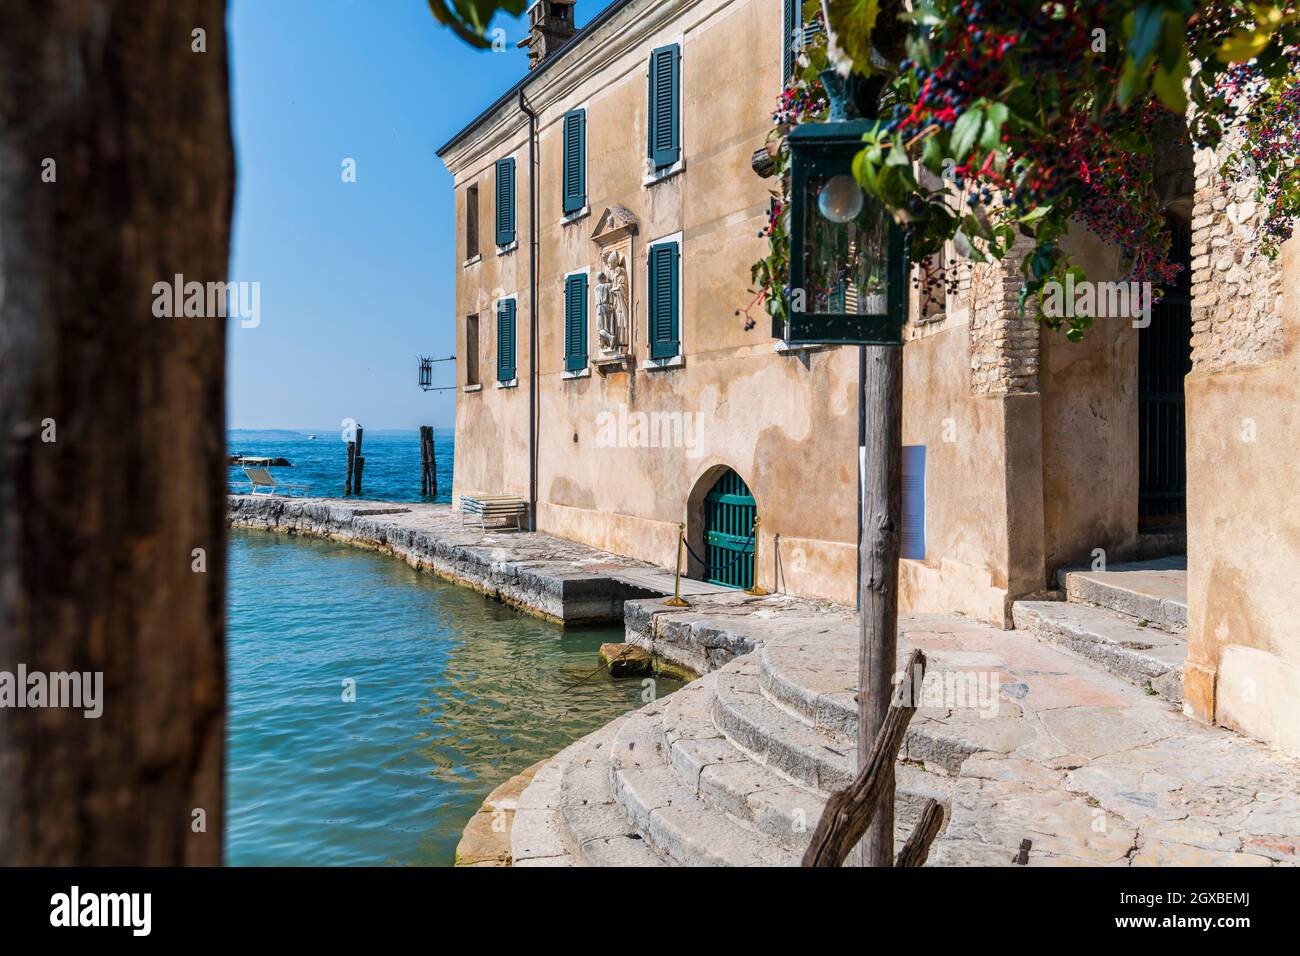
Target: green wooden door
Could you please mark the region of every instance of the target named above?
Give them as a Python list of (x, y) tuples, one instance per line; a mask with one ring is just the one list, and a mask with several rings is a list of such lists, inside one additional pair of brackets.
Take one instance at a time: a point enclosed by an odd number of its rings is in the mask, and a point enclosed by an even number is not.
[(751, 537), (756, 513), (755, 500), (744, 482), (735, 472), (728, 470), (719, 479), (707, 495), (705, 502), (705, 555), (709, 564), (704, 575), (709, 582), (735, 588), (750, 588), (753, 582), (753, 559), (754, 545)]

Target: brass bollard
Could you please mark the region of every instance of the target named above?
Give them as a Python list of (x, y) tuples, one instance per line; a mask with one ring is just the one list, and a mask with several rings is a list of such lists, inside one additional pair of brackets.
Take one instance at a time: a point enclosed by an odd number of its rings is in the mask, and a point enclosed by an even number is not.
[(666, 606), (675, 607), (690, 607), (691, 605), (680, 596), (681, 566), (685, 524), (679, 522), (679, 537), (677, 551), (675, 585), (674, 596), (665, 601)]
[(752, 587), (745, 589), (744, 593), (754, 596), (765, 596), (771, 593), (759, 585), (759, 538), (760, 518), (756, 515), (753, 528), (754, 540), (754, 551), (752, 565)]

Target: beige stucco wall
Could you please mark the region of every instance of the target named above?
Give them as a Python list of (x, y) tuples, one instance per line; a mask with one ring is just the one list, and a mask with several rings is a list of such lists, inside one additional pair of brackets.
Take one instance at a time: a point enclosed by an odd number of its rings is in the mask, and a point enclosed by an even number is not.
[(904, 445), (926, 446), (926, 560), (903, 560), (900, 567), (900, 608), (910, 612), (949, 612), (956, 610), (999, 624), (1003, 624), (1008, 574), (1005, 465), (1006, 423), (1001, 395), (974, 396), (969, 386), (969, 333), (959, 316), (954, 316), (939, 333), (911, 339), (904, 349)]
[[(678, 0), (630, 6), (563, 64), (554, 64), (526, 93), (539, 118), (538, 528), (669, 567), (675, 559), (677, 524), (687, 519), (689, 496), (720, 464), (736, 469), (755, 495), (762, 522), (760, 581), (792, 592), (852, 602), (855, 576), (856, 352), (838, 349), (789, 355), (775, 353), (766, 320), (748, 332), (734, 312), (749, 303), (748, 268), (763, 252), (769, 185), (751, 173), (748, 160), (770, 128), (770, 113), (780, 86), (780, 0)], [(455, 492), (528, 492), (527, 138), (523, 115), (511, 104), (445, 158), (456, 179), (459, 245), (463, 246), (464, 187), (479, 182), (483, 261), (459, 270), (457, 289), (458, 336), (464, 339), (464, 314), (480, 310), (481, 389), (458, 396)], [(591, 235), (604, 209), (624, 206), (638, 220), (632, 253), (631, 344), (637, 367), (573, 379), (563, 375), (563, 286), (566, 273), (598, 267)], [(654, 46), (681, 43), (683, 171), (659, 183), (644, 186), (646, 63)], [(646, 370), (646, 252), (652, 241), (680, 235), (682, 280), (682, 368)], [(560, 190), (562, 114), (578, 106), (586, 109), (588, 216), (564, 223)], [(603, 415), (673, 415), (690, 426), (691, 447), (601, 447)], [(492, 247), (494, 161), (511, 153), (517, 157), (519, 249), (498, 257)], [(495, 388), (495, 289), (518, 293), (518, 389)], [(746, 56), (744, 74), (737, 73), (737, 50), (764, 50), (771, 56)], [(590, 309), (589, 354), (595, 355), (594, 309)]]
[[(1049, 574), (1063, 566), (1091, 562), (1098, 548), (1113, 562), (1132, 549), (1138, 534), (1138, 410), (1137, 381), (1138, 331), (1130, 318), (1098, 317), (1079, 342), (1068, 341), (1063, 332), (1043, 327), (1040, 334), (1042, 423), (1044, 558)], [(1077, 224), (1063, 245), (1092, 282), (1109, 282), (1122, 278), (1116, 247), (1099, 242)]]
[[(767, 248), (758, 231), (765, 225), (771, 184), (752, 174), (749, 158), (767, 135), (780, 83), (781, 0), (648, 0), (630, 5), (526, 86), (528, 101), (539, 114), (538, 528), (670, 568), (675, 560), (678, 522), (688, 522), (691, 541), (700, 546), (698, 499), (725, 465), (740, 474), (756, 497), (761, 521), (759, 581), (770, 589), (852, 603), (856, 592), (857, 348), (777, 353), (765, 315), (747, 332), (735, 311), (750, 302), (749, 267)], [(1103, 369), (1100, 381), (1077, 387), (1072, 371), (1096, 371), (1097, 362), (1132, 362), (1132, 353), (1096, 337), (1083, 347), (1040, 345), (1038, 330), (1013, 307), (1018, 284), (1014, 262), (967, 271), (941, 322), (910, 329), (904, 353), (904, 443), (927, 446), (926, 558), (901, 563), (900, 608), (907, 611), (958, 611), (1007, 627), (1011, 600), (1044, 588), (1050, 558), (1076, 553), (1104, 523), (1107, 542), (1130, 531), (1114, 514), (1093, 518), (1085, 501), (1063, 503), (1057, 487), (1085, 490), (1096, 461), (1120, 457), (1106, 428), (1127, 414), (1114, 395), (1118, 373)], [(525, 117), (513, 100), (490, 112), (443, 157), (454, 177), (457, 199), (457, 353), (464, 355), (465, 314), (480, 313), (480, 389), (458, 395), (455, 491), (528, 494), (528, 159)], [(574, 378), (563, 375), (563, 287), (566, 273), (598, 269), (592, 233), (606, 208), (624, 206), (638, 221), (632, 249), (632, 368)], [(661, 182), (645, 186), (646, 63), (654, 46), (681, 43), (683, 170)], [(682, 367), (646, 370), (646, 249), (668, 235), (682, 239)], [(691, 416), (696, 441), (689, 447), (622, 447), (601, 442), (603, 417), (638, 414)], [(561, 205), (562, 116), (576, 106), (586, 108), (588, 215), (565, 223)], [(494, 162), (516, 156), (518, 249), (499, 256), (493, 246)], [(519, 387), (498, 390), (495, 379), (495, 296), (516, 293)], [(482, 261), (464, 266), (464, 187), (478, 182)], [(1063, 385), (1038, 391), (1040, 360), (1062, 374)], [(1100, 401), (1110, 410), (1089, 430), (1080, 424)], [(596, 352), (594, 307), (589, 307), (589, 354)]]
[[(1210, 208), (1218, 197), (1208, 191), (1198, 197), (1198, 222), (1205, 240), (1224, 239), (1195, 273), (1194, 302), (1211, 300), (1197, 317), (1196, 367), (1186, 382), (1188, 421), (1188, 547), (1189, 659), (1185, 670), (1186, 712), (1300, 753), (1300, 618), (1295, 609), (1296, 582), (1300, 574), (1300, 496), (1295, 493), (1297, 450), (1300, 445), (1300, 243), (1290, 240), (1276, 263), (1267, 264), (1242, 257), (1231, 262), (1239, 237)], [(1248, 338), (1233, 335), (1226, 309), (1240, 295), (1255, 300), (1254, 318), (1265, 317), (1268, 325)], [(1233, 266), (1245, 262), (1256, 276), (1245, 288), (1226, 282)], [(1230, 257), (1221, 270), (1214, 260), (1223, 255)]]

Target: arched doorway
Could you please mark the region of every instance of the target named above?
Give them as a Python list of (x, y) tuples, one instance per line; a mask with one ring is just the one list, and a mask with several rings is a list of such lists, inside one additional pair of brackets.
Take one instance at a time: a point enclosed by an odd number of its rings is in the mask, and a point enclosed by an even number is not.
[(754, 544), (752, 535), (756, 513), (755, 499), (746, 484), (735, 471), (726, 467), (715, 480), (704, 497), (702, 529), (703, 555), (708, 565), (700, 570), (703, 579), (712, 583), (735, 588), (750, 588), (753, 583), (753, 562)]

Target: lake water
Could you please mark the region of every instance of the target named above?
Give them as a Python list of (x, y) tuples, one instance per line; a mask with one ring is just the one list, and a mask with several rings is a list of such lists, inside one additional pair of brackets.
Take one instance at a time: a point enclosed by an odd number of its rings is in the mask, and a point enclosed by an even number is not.
[[(622, 628), (565, 629), (519, 613), (470, 590), (415, 571), (398, 559), (333, 542), (233, 528), (230, 535), (228, 602), (227, 863), (238, 865), (452, 865), (462, 829), (492, 788), (645, 701), (641, 680), (612, 680), (600, 666), (596, 651), (602, 642), (623, 640)], [(418, 500), (418, 440), (410, 435), (365, 435), (368, 479), (372, 462), (389, 461), (366, 491), (392, 499)], [(231, 452), (284, 455), (295, 464), (281, 473), (327, 477), (342, 443), (285, 438), (244, 445), (232, 434)], [(681, 685), (657, 678), (652, 692), (661, 697)], [(346, 682), (355, 682), (355, 701), (344, 701)]]
[[(450, 502), (455, 432), (435, 430), (438, 488), (438, 497), (420, 498), (420, 452), (418, 431), (367, 430), (363, 434), (362, 453), (365, 459), (361, 497), (373, 500)], [(228, 434), (228, 453), (255, 456), (282, 457), (290, 461), (291, 467), (277, 467), (270, 469), (277, 480), (289, 484), (312, 485), (312, 496), (342, 497), (346, 476), (346, 445), (341, 439), (339, 430), (315, 433), (284, 430), (231, 430)], [(238, 465), (228, 470), (228, 491), (247, 492), (250, 485)]]

